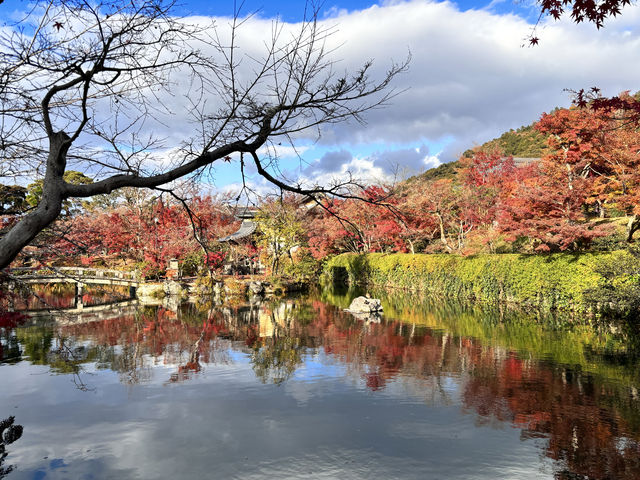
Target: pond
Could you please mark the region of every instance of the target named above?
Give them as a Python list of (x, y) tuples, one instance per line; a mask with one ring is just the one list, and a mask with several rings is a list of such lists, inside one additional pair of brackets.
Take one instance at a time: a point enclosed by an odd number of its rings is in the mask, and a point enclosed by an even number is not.
[(467, 307), (431, 298), (376, 292), (386, 312), (381, 319), (358, 319), (343, 310), (357, 292), (321, 292), (259, 303), (222, 306), (189, 304), (156, 306), (118, 305), (81, 314), (40, 312), (27, 319), (5, 314), (0, 325), (0, 420), (12, 416), (23, 429), (21, 437), (3, 446), (8, 454), (1, 462), (0, 479), (35, 479), (301, 478), (352, 479), (636, 479), (640, 477), (640, 362), (625, 340), (587, 328), (548, 328), (523, 313)]

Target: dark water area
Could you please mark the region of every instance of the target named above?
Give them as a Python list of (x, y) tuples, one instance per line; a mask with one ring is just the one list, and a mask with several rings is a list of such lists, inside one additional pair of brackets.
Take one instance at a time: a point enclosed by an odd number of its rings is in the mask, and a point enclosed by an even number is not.
[(0, 295), (0, 311), (27, 311), (31, 312), (75, 308), (80, 302), (85, 306), (93, 306), (119, 302), (130, 298), (128, 288), (114, 286), (106, 287), (98, 285), (85, 285), (82, 295), (76, 295), (75, 286), (69, 283), (58, 283), (54, 284), (46, 284), (26, 285), (19, 291), (13, 294)]
[(189, 304), (148, 307), (125, 305), (79, 314), (39, 314), (27, 319), (13, 313), (0, 316), (0, 420), (13, 416), (22, 429), (20, 437), (0, 444), (7, 454), (0, 467), (0, 478), (21, 479), (313, 478), (328, 479), (640, 479), (640, 362), (628, 338), (583, 327), (551, 328), (522, 313), (466, 307), (433, 299), (397, 294), (381, 295), (385, 312), (382, 319), (359, 319), (343, 310), (356, 292), (323, 292), (247, 305), (218, 306)]

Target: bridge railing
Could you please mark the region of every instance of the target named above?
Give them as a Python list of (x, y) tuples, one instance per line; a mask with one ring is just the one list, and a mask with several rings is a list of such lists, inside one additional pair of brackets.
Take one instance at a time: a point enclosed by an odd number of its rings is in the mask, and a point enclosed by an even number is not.
[(7, 270), (10, 275), (18, 277), (58, 277), (63, 278), (67, 277), (71, 279), (83, 278), (95, 278), (114, 279), (134, 281), (138, 281), (137, 272), (131, 272), (107, 269), (101, 269), (81, 267), (20, 267)]

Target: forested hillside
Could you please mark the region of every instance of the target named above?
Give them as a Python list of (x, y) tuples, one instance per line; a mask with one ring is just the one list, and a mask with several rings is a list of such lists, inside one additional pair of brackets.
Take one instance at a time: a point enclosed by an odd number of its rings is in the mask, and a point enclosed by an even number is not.
[[(126, 191), (97, 203), (70, 202), (56, 225), (41, 236), (41, 258), (47, 261), (82, 257), (83, 262), (129, 263), (152, 275), (161, 274), (168, 259), (174, 257), (195, 271), (198, 263), (206, 262), (210, 267), (220, 268), (225, 257), (259, 259), (276, 273), (312, 269), (313, 260), (345, 252), (411, 252), (471, 254), (614, 250), (627, 246), (640, 226), (640, 137), (637, 123), (626, 120), (624, 110), (595, 110), (588, 105), (544, 113), (536, 123), (510, 131), (463, 154), (458, 161), (441, 165), (397, 185), (369, 185), (353, 191), (353, 198), (324, 197), (315, 201), (290, 195), (263, 202), (255, 219), (257, 231), (237, 246), (217, 240), (238, 228), (239, 221), (225, 199), (195, 194), (184, 204), (166, 195), (130, 197)], [(10, 211), (28, 208), (29, 199), (40, 192), (36, 183), (18, 194), (8, 188), (1, 203), (6, 225), (10, 225)], [(528, 161), (513, 160), (528, 156)], [(297, 256), (289, 254), (295, 247)]]
[[(515, 130), (512, 129), (504, 133), (499, 137), (486, 142), (480, 146), (473, 149), (469, 149), (464, 152), (462, 158), (472, 158), (476, 151), (480, 151), (491, 152), (496, 151), (501, 153), (506, 156), (533, 158), (539, 158), (549, 152), (549, 147), (547, 141), (547, 136), (535, 128), (535, 123), (527, 126), (523, 126)], [(461, 165), (459, 161), (454, 161), (439, 165), (409, 179), (406, 181), (410, 184), (417, 180), (422, 181), (429, 181), (441, 178), (454, 178)]]
[[(504, 133), (499, 137), (489, 141), (480, 146), (480, 150), (489, 151), (498, 150), (504, 154), (516, 157), (541, 157), (549, 152), (548, 136), (536, 129), (535, 123), (530, 125), (521, 127), (516, 130), (510, 130)], [(473, 154), (473, 150), (468, 150), (464, 155), (468, 156)]]

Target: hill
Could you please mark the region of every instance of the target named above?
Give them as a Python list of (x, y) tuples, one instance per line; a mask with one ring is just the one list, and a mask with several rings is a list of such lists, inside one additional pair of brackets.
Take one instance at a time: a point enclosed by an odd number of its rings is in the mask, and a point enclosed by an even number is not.
[(511, 129), (500, 136), (481, 145), (480, 149), (487, 150), (500, 149), (506, 156), (521, 157), (540, 157), (544, 155), (548, 149), (546, 136), (535, 129), (533, 124), (521, 127), (516, 130)]
[[(547, 153), (547, 137), (535, 129), (533, 124), (527, 126), (523, 126), (515, 130), (512, 129), (504, 133), (499, 137), (486, 142), (480, 146), (464, 152), (463, 157), (469, 158), (473, 154), (474, 150), (480, 149), (489, 151), (496, 150), (501, 150), (506, 156), (521, 157), (540, 157)], [(422, 182), (431, 181), (443, 178), (455, 178), (457, 174), (457, 170), (460, 166), (458, 160), (440, 165), (408, 179), (406, 183)]]

